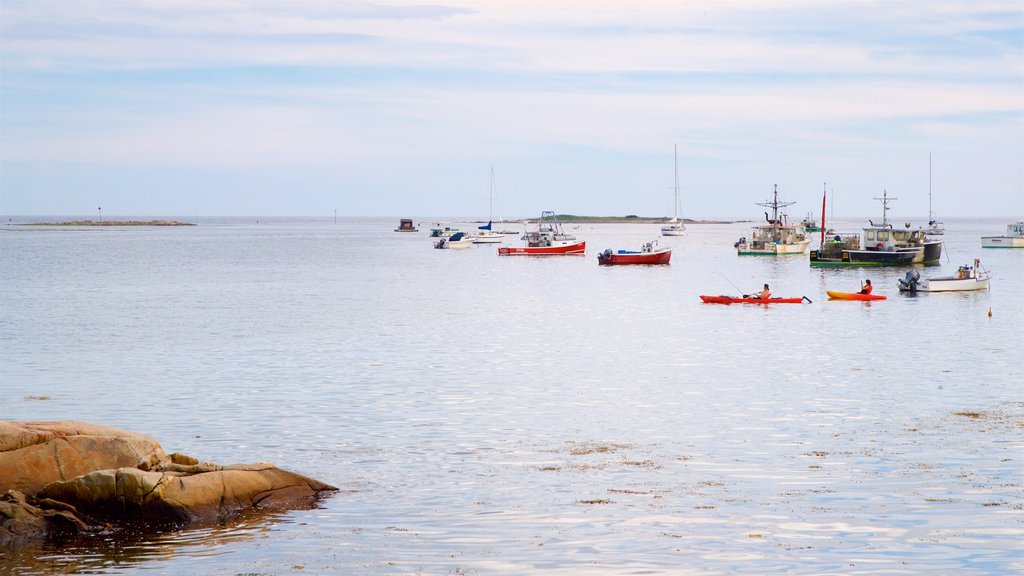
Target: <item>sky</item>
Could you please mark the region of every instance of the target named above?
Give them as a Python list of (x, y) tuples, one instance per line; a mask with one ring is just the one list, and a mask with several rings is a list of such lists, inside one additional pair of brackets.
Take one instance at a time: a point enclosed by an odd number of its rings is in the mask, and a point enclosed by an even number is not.
[(892, 218), (927, 220), (931, 186), (933, 211), (941, 218), (987, 216), (1024, 219), (1024, 4), (1023, 0), (747, 1), (457, 1), (181, 0), (127, 2), (116, 0), (1, 0), (0, 5), (0, 215), (110, 215), (197, 216), (303, 216), (488, 217), (494, 168), (494, 218), (536, 217), (542, 210), (584, 215), (672, 215), (675, 148), (684, 218), (759, 217), (776, 184), (793, 217), (820, 210), (822, 190), (830, 189), (835, 216), (881, 216), (877, 195), (894, 195)]

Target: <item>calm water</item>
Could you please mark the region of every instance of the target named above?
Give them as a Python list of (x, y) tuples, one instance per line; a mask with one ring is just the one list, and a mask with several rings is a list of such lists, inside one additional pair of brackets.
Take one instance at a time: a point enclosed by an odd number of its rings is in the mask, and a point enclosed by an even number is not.
[[(995, 274), (989, 292), (900, 296), (894, 286), (905, 270), (823, 270), (810, 268), (805, 258), (736, 257), (732, 245), (749, 224), (691, 225), (687, 237), (661, 239), (675, 248), (670, 267), (598, 267), (595, 254), (605, 248), (634, 248), (658, 235), (655, 225), (584, 225), (571, 229), (588, 243), (588, 256), (541, 259), (497, 256), (493, 244), (464, 251), (433, 250), (426, 233), (394, 234), (395, 220), (200, 220), (197, 228), (39, 229), (0, 226), (0, 418), (21, 420), (82, 419), (152, 434), (167, 448), (221, 463), (270, 461), (342, 488), (316, 508), (151, 536), (2, 552), (0, 573), (333, 574), (1003, 574), (1024, 572), (1024, 362), (1022, 356), (1024, 250), (981, 250), (979, 236), (1003, 233), (1007, 220), (948, 220), (944, 264), (924, 270), (923, 276), (945, 275), (978, 257)], [(766, 281), (777, 295), (807, 295), (814, 304), (763, 306), (701, 305), (697, 295), (755, 291)], [(826, 301), (825, 289), (855, 290), (866, 276), (889, 301), (870, 303)]]

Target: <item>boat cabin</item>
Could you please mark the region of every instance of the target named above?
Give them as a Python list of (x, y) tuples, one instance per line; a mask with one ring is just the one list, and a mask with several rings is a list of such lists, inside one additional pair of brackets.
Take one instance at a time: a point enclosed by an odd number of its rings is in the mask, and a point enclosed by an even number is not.
[(396, 231), (405, 232), (416, 232), (417, 230), (414, 225), (412, 219), (400, 219), (400, 223)]

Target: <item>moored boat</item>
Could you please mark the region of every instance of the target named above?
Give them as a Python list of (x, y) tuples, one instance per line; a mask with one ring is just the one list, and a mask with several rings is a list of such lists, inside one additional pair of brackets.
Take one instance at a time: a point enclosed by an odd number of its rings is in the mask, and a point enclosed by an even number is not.
[(543, 211), (536, 230), (523, 235), (521, 239), (527, 243), (525, 247), (503, 247), (498, 250), (498, 255), (583, 255), (585, 252), (586, 242), (577, 240), (573, 235), (564, 233), (561, 224), (557, 219), (553, 211)]
[(680, 190), (678, 172), (677, 151), (677, 147), (674, 146), (674, 214), (672, 219), (668, 221), (668, 225), (661, 228), (661, 232), (662, 236), (681, 236), (685, 235), (686, 229), (685, 225), (679, 220), (680, 202)]
[(439, 249), (462, 249), (471, 247), (473, 244), (473, 240), (466, 232), (458, 232), (447, 238), (442, 237), (441, 239), (434, 243), (434, 248)]
[(975, 259), (973, 266), (968, 265), (960, 266), (955, 274), (951, 276), (927, 278), (919, 281), (919, 275), (908, 273), (906, 278), (899, 280), (899, 288), (901, 292), (939, 292), (984, 290), (989, 288), (991, 273), (981, 267), (979, 259)]
[(433, 229), (432, 227), (430, 237), (441, 238), (449, 238), (455, 234), (460, 232), (460, 228), (453, 227), (446, 224), (437, 224)]
[(981, 237), (982, 248), (1024, 248), (1024, 221), (1020, 221), (1015, 223), (1009, 224), (1007, 226), (1006, 234), (1002, 236), (991, 236)]
[(802, 254), (806, 251), (810, 241), (802, 224), (794, 225), (788, 224), (788, 216), (779, 209), (794, 204), (794, 202), (778, 202), (778, 196), (777, 185), (775, 185), (773, 200), (756, 205), (772, 208), (773, 214), (769, 219), (768, 212), (764, 212), (767, 223), (753, 228), (750, 239), (742, 236), (734, 245), (738, 255), (779, 255)]
[(400, 219), (399, 227), (394, 230), (397, 232), (416, 232), (418, 231), (414, 224), (412, 219)]
[(887, 191), (883, 191), (883, 197), (874, 199), (881, 201), (883, 205), (883, 221), (877, 225), (869, 219), (869, 226), (862, 229), (863, 235), (855, 234), (836, 234), (828, 239), (824, 239), (820, 250), (811, 250), (809, 262), (813, 266), (896, 266), (916, 263), (931, 264), (938, 264), (942, 251), (943, 241), (939, 239), (928, 239), (923, 229), (910, 229), (909, 224), (903, 229), (896, 229), (888, 222), (887, 212), (891, 209), (888, 204), (897, 198), (887, 197)]
[(493, 231), (493, 203), (495, 179), (493, 166), (492, 165), (490, 175), (489, 217), (488, 224), (478, 227), (478, 231), (472, 235), (472, 239), (473, 243), (481, 244), (482, 243), (501, 243), (505, 240), (503, 233)]
[(818, 224), (814, 217), (811, 213), (807, 213), (809, 214), (802, 220), (801, 224), (804, 228), (806, 232), (820, 232), (821, 228)]
[(598, 255), (598, 261), (600, 265), (621, 265), (646, 264), (650, 265), (665, 264), (669, 264), (672, 252), (671, 248), (659, 246), (655, 240), (644, 244), (639, 251), (632, 251), (622, 250), (614, 251), (608, 249)]
[(858, 292), (855, 293), (829, 290), (826, 292), (830, 299), (843, 300), (873, 301), (876, 300), (885, 300), (888, 298), (884, 295), (874, 294), (866, 294)]
[(811, 302), (806, 296), (791, 298), (767, 298), (767, 299), (752, 297), (733, 296), (721, 295), (717, 296), (709, 295), (700, 295), (701, 300), (705, 303), (724, 304), (742, 303), (749, 304), (765, 304), (788, 303), (799, 304), (805, 300), (809, 303)]

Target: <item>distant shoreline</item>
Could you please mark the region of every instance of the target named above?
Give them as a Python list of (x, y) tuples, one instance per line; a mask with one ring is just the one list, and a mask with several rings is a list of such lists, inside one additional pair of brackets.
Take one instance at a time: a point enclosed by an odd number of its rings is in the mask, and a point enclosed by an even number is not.
[(55, 222), (41, 222), (17, 224), (23, 226), (73, 226), (77, 227), (84, 226), (194, 226), (197, 224), (172, 220), (151, 220), (147, 221), (133, 220), (106, 220), (102, 221), (86, 220), (73, 220), (75, 221)]

